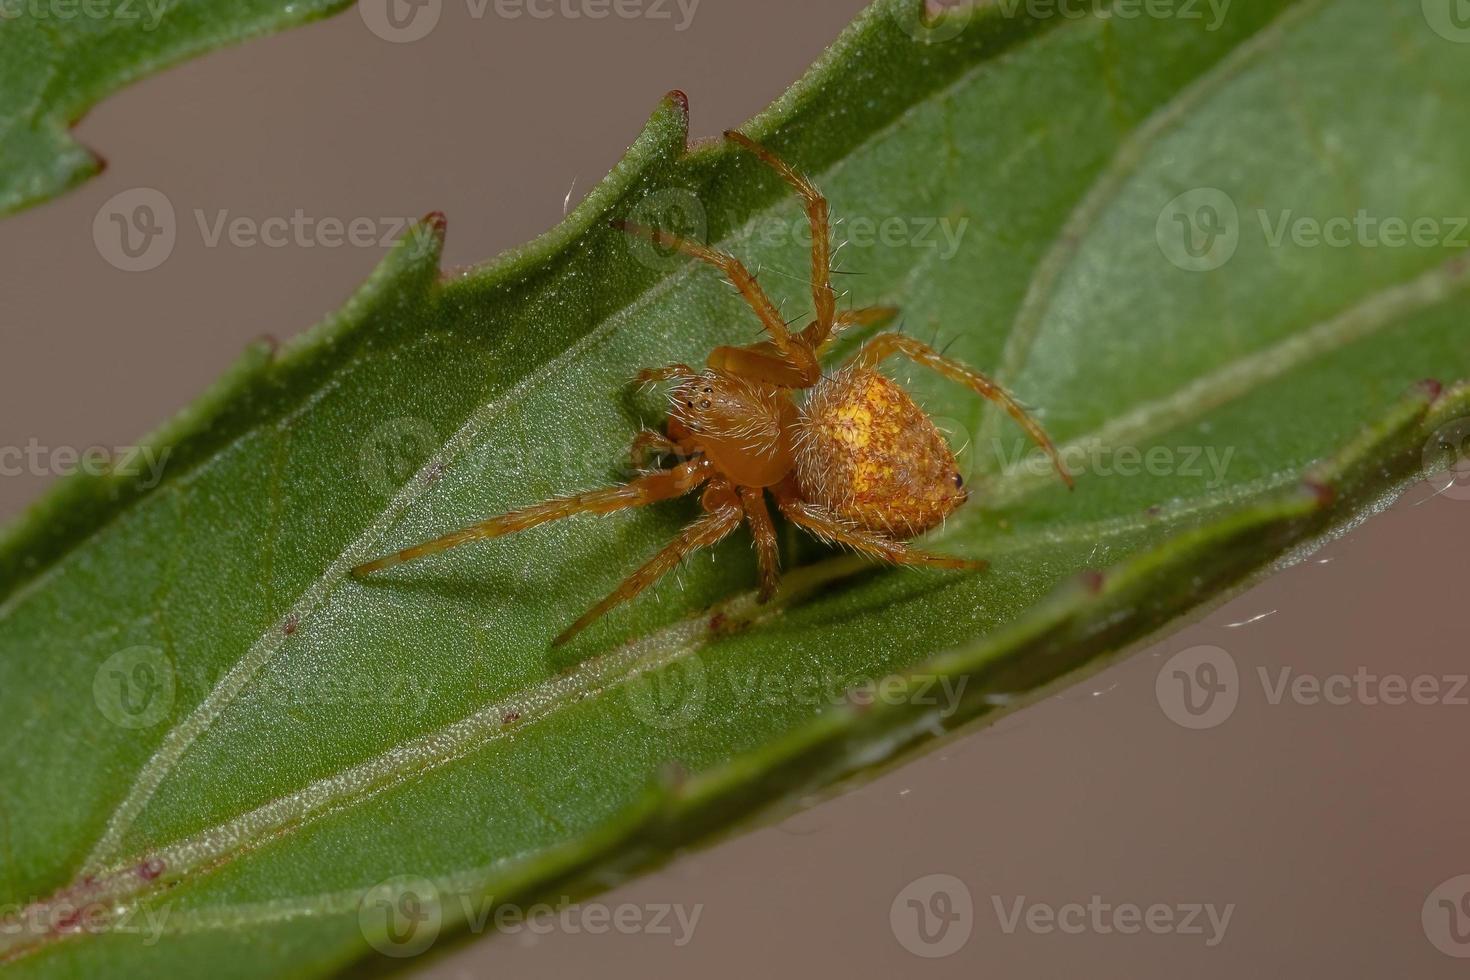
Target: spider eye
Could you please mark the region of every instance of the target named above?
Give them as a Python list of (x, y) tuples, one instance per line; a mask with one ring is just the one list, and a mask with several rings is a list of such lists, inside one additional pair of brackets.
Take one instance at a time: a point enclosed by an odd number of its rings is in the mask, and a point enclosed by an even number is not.
[(962, 474), (956, 473), (953, 478), (954, 485), (956, 489), (962, 489), (964, 485), (964, 480)]

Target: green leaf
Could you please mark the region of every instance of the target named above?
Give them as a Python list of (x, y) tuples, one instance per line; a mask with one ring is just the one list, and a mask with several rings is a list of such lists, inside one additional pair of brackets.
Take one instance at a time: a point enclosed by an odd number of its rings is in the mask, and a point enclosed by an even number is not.
[(348, 6), (348, 0), (9, 0), (0, 0), (0, 216), (49, 198), (98, 173), (103, 163), (95, 154), (72, 140), (67, 130), (102, 98), (124, 85), (194, 55), (254, 36), (317, 19)]
[[(1003, 378), (1062, 442), (1081, 478), (1071, 494), (1034, 462), (1014, 429), (963, 391), (894, 364), (931, 412), (968, 440), (973, 497), (927, 545), (993, 562), (983, 575), (883, 569), (790, 540), (785, 591), (759, 607), (745, 532), (557, 651), (548, 641), (698, 511), (694, 501), (558, 525), (453, 551), (360, 583), (346, 574), (355, 563), (514, 506), (626, 477), (625, 445), (659, 400), (627, 388), (633, 372), (753, 338), (755, 320), (711, 270), (651, 255), (608, 227), (609, 218), (657, 212), (704, 220), (709, 238), (748, 260), (792, 316), (807, 309), (801, 212), (786, 188), (747, 156), (717, 144), (685, 152), (686, 112), (678, 98), (663, 103), (624, 161), (555, 232), (481, 269), (440, 277), (438, 218), (407, 237), (338, 316), (280, 350), (256, 349), (211, 393), (145, 444), (163, 479), (139, 465), (61, 485), (0, 545), (0, 903), (34, 902), (38, 927), (0, 932), (17, 972), (59, 976), (110, 970), (211, 977), (323, 973), (391, 943), (382, 906), (412, 889), (431, 916), (415, 937), (445, 942), (499, 903), (605, 883), (741, 821), (1025, 701), (1349, 525), (1461, 450), (1470, 408), (1470, 274), (1458, 215), (1470, 215), (1467, 49), (1417, 5), (1364, 0), (1236, 0), (1220, 23), (1183, 17), (1031, 18), (991, 4), (916, 29), (917, 3), (883, 0), (855, 24), (803, 81), (745, 129), (814, 175), (845, 222), (848, 302), (901, 305), (906, 329)], [(80, 935), (60, 909), (97, 907)], [(1400, 243), (1387, 218), (1423, 232)], [(1318, 221), (1341, 246), (1311, 240)]]

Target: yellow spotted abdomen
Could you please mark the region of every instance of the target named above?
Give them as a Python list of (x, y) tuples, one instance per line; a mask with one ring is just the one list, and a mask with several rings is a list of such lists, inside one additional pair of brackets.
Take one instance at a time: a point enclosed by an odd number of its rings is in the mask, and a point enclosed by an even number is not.
[(901, 538), (912, 537), (934, 527), (967, 498), (954, 456), (938, 428), (903, 389), (886, 377), (870, 370), (846, 370), (824, 379), (812, 389), (801, 411), (796, 448), (796, 477), (802, 496), (869, 530)]

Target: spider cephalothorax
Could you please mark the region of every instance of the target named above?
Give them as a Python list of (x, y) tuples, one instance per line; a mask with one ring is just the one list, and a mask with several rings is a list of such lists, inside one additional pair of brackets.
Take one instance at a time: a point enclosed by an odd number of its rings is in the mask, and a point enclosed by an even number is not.
[(881, 323), (895, 312), (878, 306), (839, 314), (831, 281), (828, 203), (805, 177), (742, 133), (725, 134), (774, 169), (802, 197), (812, 231), (813, 322), (794, 334), (741, 261), (702, 244), (618, 221), (616, 226), (714, 265), (740, 291), (770, 337), (752, 346), (715, 348), (702, 371), (682, 364), (641, 372), (640, 382), (673, 382), (665, 432), (644, 431), (634, 439), (633, 454), (640, 463), (649, 451), (679, 455), (686, 460), (671, 468), (649, 472), (628, 484), (534, 504), (355, 568), (359, 576), (475, 540), (496, 537), (579, 513), (606, 513), (680, 496), (702, 487), (703, 515), (552, 642), (563, 643), (611, 608), (637, 595), (695, 550), (715, 544), (747, 521), (757, 545), (762, 601), (774, 592), (779, 575), (775, 530), (765, 501), (768, 493), (787, 520), (821, 538), (894, 563), (959, 569), (980, 567), (984, 562), (920, 551), (905, 540), (935, 527), (968, 497), (952, 451), (934, 423), (897, 384), (875, 370), (884, 359), (900, 354), (995, 401), (1048, 453), (1068, 486), (1072, 481), (1049, 438), (1010, 395), (983, 375), (905, 335), (887, 332), (872, 338), (847, 362), (824, 376), (819, 359), (837, 333), (848, 327)]

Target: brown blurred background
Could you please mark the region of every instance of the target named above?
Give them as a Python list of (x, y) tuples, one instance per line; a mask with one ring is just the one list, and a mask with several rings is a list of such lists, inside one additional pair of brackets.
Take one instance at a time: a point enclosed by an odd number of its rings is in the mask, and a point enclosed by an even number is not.
[[(1465, 934), (1425, 928), (1466, 890), (1449, 879), (1470, 873), (1464, 757), (1470, 690), (1449, 697), (1465, 670), (1464, 558), (1470, 547), (1470, 502), (1420, 485), (1389, 512), (1135, 657), (1040, 704), (847, 794), (693, 856), (596, 899), (611, 910), (676, 905), (695, 920), (691, 933), (522, 932), (463, 947), (421, 971), (433, 977), (654, 976), (675, 971), (734, 978), (811, 972), (848, 977), (1010, 977), (1465, 976), (1470, 951), (1470, 906), (1458, 921)], [(380, 258), (378, 247), (209, 247), (191, 218), (306, 214), (383, 222), (441, 209), (450, 217), (447, 264), (472, 264), (546, 229), (616, 161), (663, 92), (678, 86), (690, 95), (696, 137), (736, 125), (777, 96), (864, 5), (860, 0), (666, 0), (636, 19), (575, 19), (538, 0), (516, 19), (498, 16), (471, 19), (464, 4), (444, 3), (439, 25), (413, 44), (379, 38), (358, 12), (206, 57), (129, 88), (91, 113), (77, 135), (111, 161), (103, 177), (54, 202), (0, 223), (0, 446), (124, 446), (194, 397), (256, 336), (298, 332), (338, 305)], [(114, 269), (93, 245), (93, 219), (112, 196), (141, 186), (163, 191), (181, 214), (179, 239), (165, 262), (144, 274)], [(1155, 683), (1170, 656), (1201, 644), (1222, 648), (1239, 673), (1239, 705), (1210, 729), (1186, 730), (1162, 711)], [(1439, 677), (1439, 704), (1273, 703), (1258, 669), (1276, 683), (1284, 667), (1296, 674)], [(51, 479), (43, 472), (0, 478), (0, 520), (15, 516)], [(1130, 905), (1168, 909), (1171, 931), (1122, 934)], [(1070, 929), (1044, 927), (1050, 910)]]

